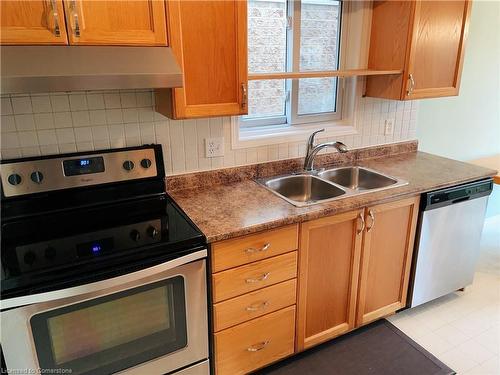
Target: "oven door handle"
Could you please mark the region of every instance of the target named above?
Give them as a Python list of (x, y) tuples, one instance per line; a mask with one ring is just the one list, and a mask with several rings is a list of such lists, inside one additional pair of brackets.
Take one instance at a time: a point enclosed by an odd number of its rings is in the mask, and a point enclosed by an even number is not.
[(37, 303), (50, 302), (61, 299), (80, 296), (85, 294), (98, 292), (131, 283), (175, 268), (197, 260), (202, 259), (207, 257), (207, 250), (203, 249), (194, 253), (183, 256), (151, 267), (116, 277), (95, 282), (59, 290), (24, 296), (7, 299), (0, 301), (0, 309), (8, 309)]

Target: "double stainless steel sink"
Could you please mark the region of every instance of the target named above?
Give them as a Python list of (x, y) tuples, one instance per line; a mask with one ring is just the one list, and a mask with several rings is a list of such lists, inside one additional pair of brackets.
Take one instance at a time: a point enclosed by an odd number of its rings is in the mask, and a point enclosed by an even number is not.
[(258, 182), (272, 192), (295, 206), (301, 207), (353, 196), (369, 192), (398, 187), (408, 184), (407, 182), (364, 167), (353, 166), (324, 170), (314, 174), (310, 173), (295, 174), (259, 180)]

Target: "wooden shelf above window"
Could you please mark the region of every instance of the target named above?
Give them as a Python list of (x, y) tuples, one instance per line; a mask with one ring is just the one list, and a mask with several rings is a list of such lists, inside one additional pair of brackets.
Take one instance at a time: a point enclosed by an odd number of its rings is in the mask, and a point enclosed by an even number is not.
[(286, 79), (313, 78), (338, 77), (372, 76), (379, 75), (397, 75), (402, 74), (403, 70), (381, 70), (359, 69), (355, 69), (351, 70), (323, 71), (292, 72), (274, 73), (266, 73), (248, 74), (248, 80), (263, 80)]

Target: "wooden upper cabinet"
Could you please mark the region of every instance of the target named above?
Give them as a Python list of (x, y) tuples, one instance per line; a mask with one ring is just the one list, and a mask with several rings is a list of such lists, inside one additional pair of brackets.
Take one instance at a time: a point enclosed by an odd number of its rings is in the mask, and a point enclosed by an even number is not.
[(357, 325), (365, 324), (390, 314), (406, 306), (406, 301), (418, 210), (419, 197), (416, 197), (378, 205), (367, 208), (365, 217), (366, 227), (361, 258), (361, 263), (357, 315)]
[(405, 100), (458, 95), (466, 40), (470, 18), (471, 1), (422, 1), (374, 1), (369, 60), (369, 69), (403, 69), (403, 76), (373, 76), (367, 78), (366, 94), (369, 96)]
[(362, 222), (363, 209), (351, 212), (306, 222), (301, 225), (301, 236), (299, 252), (298, 301), (296, 344), (298, 351), (304, 350), (355, 328), (356, 301), (363, 227)]
[(247, 1), (232, 0), (180, 1), (173, 0), (167, 2), (170, 43), (184, 74), (184, 84), (182, 88), (157, 91), (157, 111), (173, 118), (190, 118), (214, 116), (247, 114)]
[(70, 44), (75, 45), (103, 45), (144, 46), (167, 45), (167, 34), (165, 8), (165, 1), (151, 0), (138, 0), (134, 1), (116, 0), (64, 0), (66, 18), (67, 22)]
[(0, 0), (1, 21), (0, 26), (0, 40), (1, 44), (17, 45), (35, 45), (58, 44), (67, 44), (68, 42), (64, 17), (64, 12), (62, 0), (16, 0), (12, 1)]

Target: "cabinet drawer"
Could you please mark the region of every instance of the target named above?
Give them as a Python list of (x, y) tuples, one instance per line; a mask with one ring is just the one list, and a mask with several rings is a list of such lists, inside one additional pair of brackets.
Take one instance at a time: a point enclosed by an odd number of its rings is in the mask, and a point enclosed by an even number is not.
[(216, 332), (261, 316), (295, 304), (296, 302), (296, 279), (292, 279), (281, 283), (258, 290), (214, 305), (214, 329)]
[(224, 241), (217, 242), (212, 245), (212, 268), (214, 273), (227, 269), (256, 261), (288, 252), (297, 249), (298, 245), (298, 224), (258, 233)]
[(253, 291), (271, 285), (290, 279), (295, 278), (297, 273), (297, 251), (270, 258), (257, 262), (220, 272), (213, 275), (213, 297), (215, 303)]
[(228, 329), (215, 334), (216, 375), (235, 374), (244, 374), (294, 353), (295, 317), (295, 305)]

